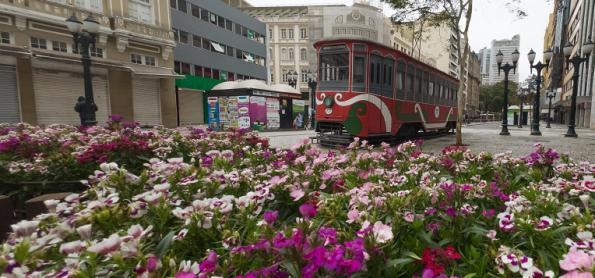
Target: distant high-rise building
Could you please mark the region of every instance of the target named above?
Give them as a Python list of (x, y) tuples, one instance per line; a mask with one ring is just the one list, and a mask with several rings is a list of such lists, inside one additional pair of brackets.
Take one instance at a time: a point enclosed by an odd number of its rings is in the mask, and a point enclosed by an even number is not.
[(489, 84), (491, 59), (491, 49), (484, 47), (484, 48), (480, 50), (478, 54), (480, 62), (480, 72), (481, 84)]
[[(498, 75), (498, 67), (496, 59), (496, 55), (501, 51), (504, 55), (503, 64), (508, 63), (512, 64), (512, 52), (519, 49), (520, 43), (520, 35), (517, 34), (512, 37), (512, 39), (493, 40), (491, 44), (490, 58), (489, 65), (490, 65), (489, 72), (489, 80), (488, 84), (494, 84), (503, 81), (505, 77), (503, 71)], [(518, 70), (509, 74), (509, 80), (518, 83), (519, 79), (519, 72)]]

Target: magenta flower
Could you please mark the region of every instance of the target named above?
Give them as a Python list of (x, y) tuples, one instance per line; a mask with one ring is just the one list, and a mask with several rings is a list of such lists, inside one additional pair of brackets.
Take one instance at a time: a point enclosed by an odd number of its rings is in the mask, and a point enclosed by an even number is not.
[(279, 213), (278, 211), (272, 211), (268, 210), (270, 211), (265, 211), (263, 217), (264, 219), (267, 224), (271, 225), (277, 220)]
[(175, 278), (196, 278), (196, 275), (194, 273), (190, 272), (178, 272), (177, 274), (176, 272)]
[(316, 216), (317, 212), (317, 210), (316, 206), (310, 203), (304, 203), (306, 204), (302, 204), (299, 208), (299, 211), (302, 216), (307, 219), (310, 219)]
[(201, 273), (211, 273), (215, 271), (217, 264), (217, 253), (214, 251), (210, 251), (206, 259), (202, 262), (199, 265)]

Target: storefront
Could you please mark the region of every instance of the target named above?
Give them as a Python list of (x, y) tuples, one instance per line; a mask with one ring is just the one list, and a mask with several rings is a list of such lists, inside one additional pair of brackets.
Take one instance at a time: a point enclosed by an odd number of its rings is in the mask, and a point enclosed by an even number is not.
[(266, 129), (269, 130), (299, 128), (303, 127), (305, 116), (304, 102), (301, 98), (301, 93), (292, 87), (282, 84), (269, 86), (262, 81), (256, 80), (244, 80), (242, 81), (234, 81), (224, 82), (216, 86), (211, 90), (207, 92), (207, 99), (208, 111), (207, 120), (210, 127), (215, 129), (238, 128)]
[(225, 81), (223, 80), (214, 79), (190, 75), (186, 75), (184, 79), (180, 79), (176, 80), (176, 90), (178, 110), (178, 126), (198, 125), (207, 123), (207, 100), (204, 94), (207, 91), (211, 89), (218, 84), (219, 84)]

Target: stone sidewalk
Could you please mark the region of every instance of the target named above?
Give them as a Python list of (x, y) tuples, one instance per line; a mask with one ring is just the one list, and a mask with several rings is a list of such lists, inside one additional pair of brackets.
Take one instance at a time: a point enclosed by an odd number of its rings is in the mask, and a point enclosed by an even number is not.
[[(491, 122), (489, 123), (477, 123), (463, 127), (463, 143), (468, 145), (470, 149), (475, 152), (486, 151), (493, 153), (499, 153), (511, 150), (515, 156), (524, 156), (532, 152), (534, 143), (540, 143), (549, 148), (553, 148), (562, 154), (567, 154), (575, 160), (584, 160), (595, 162), (595, 130), (587, 129), (576, 129), (579, 138), (570, 138), (564, 137), (568, 126), (560, 125), (552, 125), (552, 128), (545, 128), (545, 123), (541, 124), (540, 129), (543, 136), (530, 136), (530, 126), (523, 126), (521, 129), (516, 126), (509, 126), (510, 136), (500, 136), (499, 133), (501, 129), (500, 123)], [(262, 132), (261, 136), (268, 137), (272, 146), (277, 147), (290, 147), (315, 134), (312, 130), (309, 131), (302, 130), (294, 131)], [(447, 136), (428, 140), (424, 143), (423, 150), (428, 153), (438, 153), (446, 146), (454, 144), (455, 140), (455, 135), (449, 135)]]

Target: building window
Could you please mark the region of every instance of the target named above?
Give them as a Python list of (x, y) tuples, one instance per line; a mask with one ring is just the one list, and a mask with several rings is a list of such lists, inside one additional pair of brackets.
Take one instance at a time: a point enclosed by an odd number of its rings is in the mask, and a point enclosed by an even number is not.
[(242, 33), (242, 26), (240, 24), (236, 23), (235, 26), (235, 33), (239, 35), (243, 34)]
[(269, 48), (268, 51), (268, 56), (271, 61), (275, 58), (273, 56), (273, 52), (272, 48)]
[(179, 42), (179, 34), (177, 29), (173, 28), (172, 27), (172, 31), (174, 35), (174, 41)]
[(211, 45), (209, 40), (205, 38), (202, 38), (202, 47), (206, 50), (211, 50)]
[(197, 76), (202, 77), (203, 74), (203, 70), (201, 66), (195, 65), (194, 68), (194, 75)]
[(96, 48), (91, 47), (89, 48), (90, 52), (90, 56), (100, 58), (104, 58), (104, 50), (101, 48), (94, 47)]
[(197, 6), (193, 4), (191, 4), (191, 13), (194, 17), (199, 18), (200, 18), (200, 8)]
[(288, 57), (290, 61), (293, 61), (295, 57), (294, 54), (294, 49), (293, 47), (289, 48), (288, 53), (288, 55), (290, 57)]
[(75, 6), (84, 9), (98, 13), (103, 13), (103, 1), (101, 0), (75, 0), (74, 2)]
[(282, 83), (287, 83), (288, 81), (288, 72), (285, 70), (283, 70), (282, 77)]
[(293, 39), (294, 37), (294, 29), (288, 29), (288, 37), (289, 39)]
[(131, 63), (137, 64), (141, 64), (143, 63), (142, 58), (142, 56), (138, 54), (131, 54)]
[(32, 48), (47, 49), (47, 43), (45, 39), (38, 38), (32, 37), (31, 38), (31, 46)]
[(218, 26), (222, 28), (225, 28), (225, 19), (223, 17), (219, 16), (218, 17)]
[(181, 70), (181, 62), (178, 61), (174, 61), (174, 71), (179, 74)]
[(129, 17), (138, 21), (146, 23), (153, 23), (152, 4), (151, 0), (130, 0), (128, 4), (129, 6)]
[(236, 58), (239, 59), (243, 59), (243, 53), (240, 49), (236, 49)]
[(10, 44), (11, 42), (10, 37), (10, 33), (6, 32), (0, 32), (0, 43), (5, 44)]
[(220, 79), (220, 77), (219, 70), (213, 69), (212, 70), (212, 74), (211, 78), (216, 79)]
[(271, 40), (273, 39), (273, 30), (271, 27), (269, 30), (268, 28), (269, 40)]
[(301, 48), (300, 51), (300, 61), (307, 61), (307, 52), (306, 48)]
[(212, 76), (211, 68), (205, 67), (204, 66), (203, 77), (209, 78), (213, 77)]
[(226, 28), (227, 30), (232, 31), (233, 31), (233, 22), (230, 20), (226, 20), (225, 22)]
[(55, 51), (63, 52), (67, 52), (67, 46), (65, 42), (57, 41), (52, 41), (52, 49)]
[(282, 39), (286, 39), (287, 37), (287, 29), (281, 29), (281, 37)]
[(305, 28), (301, 28), (300, 31), (300, 38), (302, 39), (306, 39), (307, 37), (307, 29)]
[(193, 46), (199, 48), (201, 48), (202, 47), (201, 42), (201, 37), (194, 35), (193, 36)]
[(281, 60), (285, 61), (288, 60), (289, 60), (287, 53), (287, 49), (286, 48), (282, 48), (281, 51)]
[(229, 56), (233, 57), (234, 55), (234, 48), (230, 46), (227, 46), (226, 49), (226, 54)]
[(188, 34), (187, 32), (180, 30), (179, 33), (179, 42), (187, 44), (189, 39)]
[(190, 75), (191, 73), (191, 68), (190, 64), (186, 63), (183, 63), (182, 61), (181, 66), (181, 74), (186, 74)]
[(211, 13), (210, 12), (209, 17), (210, 22), (216, 25), (217, 23), (217, 15), (213, 14), (215, 13)]
[(176, 9), (177, 7), (177, 0), (170, 0), (170, 6), (172, 9)]
[(178, 10), (182, 12), (187, 13), (187, 2), (184, 0), (178, 0), (178, 5), (177, 3), (178, 9)]
[(209, 21), (209, 11), (208, 11), (203, 8), (202, 10), (201, 8), (201, 19), (204, 21)]
[(307, 71), (302, 71), (301, 74), (301, 82), (303, 83), (307, 83), (308, 81), (308, 75)]
[(154, 66), (156, 65), (155, 58), (156, 57), (148, 56), (143, 57), (145, 58), (145, 65)]
[(248, 37), (248, 29), (246, 27), (242, 26), (242, 36), (247, 37)]

